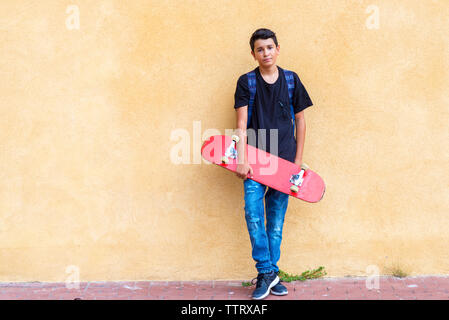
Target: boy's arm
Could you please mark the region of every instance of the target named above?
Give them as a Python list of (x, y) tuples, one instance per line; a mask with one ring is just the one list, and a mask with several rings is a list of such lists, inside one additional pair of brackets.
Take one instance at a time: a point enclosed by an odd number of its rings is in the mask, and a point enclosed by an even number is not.
[(251, 176), (253, 172), (252, 169), (249, 165), (246, 145), (247, 143), (247, 130), (246, 132), (247, 125), (248, 111), (248, 106), (244, 106), (236, 109), (237, 115), (237, 125), (236, 134), (239, 138), (239, 142), (237, 144), (237, 154), (238, 152), (237, 160), (238, 166), (237, 164), (236, 175), (245, 180), (246, 180), (248, 172)]
[(247, 155), (246, 152), (247, 134), (246, 130), (247, 126), (248, 111), (248, 106), (244, 106), (237, 109), (236, 108), (237, 124), (236, 134), (239, 138), (239, 142), (237, 144), (238, 160), (238, 164), (248, 163)]
[(306, 129), (306, 125), (304, 115), (304, 110), (295, 114), (296, 133), (297, 147), (295, 161), (295, 165), (301, 166), (303, 157), (303, 150), (304, 146)]

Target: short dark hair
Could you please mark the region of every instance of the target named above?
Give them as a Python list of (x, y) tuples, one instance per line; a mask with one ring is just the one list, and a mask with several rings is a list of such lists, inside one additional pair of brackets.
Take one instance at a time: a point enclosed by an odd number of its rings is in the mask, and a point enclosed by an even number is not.
[(254, 51), (254, 44), (256, 40), (261, 39), (267, 39), (272, 38), (277, 48), (278, 44), (276, 34), (272, 31), (268, 29), (262, 28), (259, 29), (257, 29), (252, 35), (250, 39), (250, 42), (251, 50)]

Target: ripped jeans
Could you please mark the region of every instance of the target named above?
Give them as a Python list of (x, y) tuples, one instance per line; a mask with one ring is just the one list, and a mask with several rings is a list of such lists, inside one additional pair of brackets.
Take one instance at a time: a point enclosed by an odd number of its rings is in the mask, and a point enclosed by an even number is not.
[[(244, 185), (245, 217), (252, 247), (252, 256), (256, 263), (256, 268), (259, 273), (267, 273), (271, 271), (278, 272), (279, 270), (277, 263), (280, 257), (280, 249), (284, 219), (288, 204), (288, 195), (271, 188), (265, 193), (267, 186), (261, 184), (251, 179), (245, 179)], [(267, 224), (265, 228), (265, 218), (264, 197), (265, 199)]]

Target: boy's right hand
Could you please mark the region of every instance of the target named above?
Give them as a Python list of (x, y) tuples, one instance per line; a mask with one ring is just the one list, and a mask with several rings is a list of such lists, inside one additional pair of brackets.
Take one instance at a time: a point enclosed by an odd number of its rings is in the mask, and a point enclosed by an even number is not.
[(236, 173), (237, 176), (242, 179), (245, 180), (248, 178), (248, 173), (250, 173), (250, 177), (254, 176), (253, 175), (253, 170), (249, 164), (245, 163), (246, 164), (237, 164)]

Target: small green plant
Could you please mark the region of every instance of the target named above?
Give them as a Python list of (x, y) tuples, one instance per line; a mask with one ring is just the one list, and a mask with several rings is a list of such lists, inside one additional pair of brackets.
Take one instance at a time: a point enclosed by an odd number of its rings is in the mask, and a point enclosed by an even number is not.
[(400, 278), (403, 278), (407, 276), (407, 273), (400, 268), (401, 267), (396, 266), (394, 267), (392, 267), (390, 272), (392, 276)]
[(299, 281), (305, 281), (307, 280), (320, 278), (328, 274), (325, 271), (323, 266), (320, 266), (320, 267), (314, 270), (308, 270), (304, 272), (300, 275), (291, 275), (281, 270), (280, 269), (279, 277), (280, 275), (280, 280), (284, 282)]
[[(300, 281), (304, 281), (312, 279), (316, 279), (324, 276), (327, 275), (327, 274), (323, 266), (320, 266), (320, 267), (314, 270), (308, 270), (304, 272), (300, 275), (291, 275), (281, 270), (279, 272), (279, 277), (281, 281), (285, 282)], [(242, 286), (247, 287), (252, 285), (252, 283), (250, 282), (242, 282)]]

